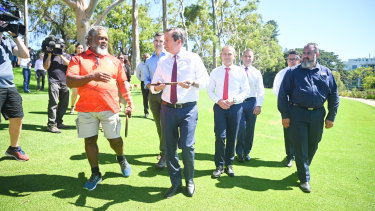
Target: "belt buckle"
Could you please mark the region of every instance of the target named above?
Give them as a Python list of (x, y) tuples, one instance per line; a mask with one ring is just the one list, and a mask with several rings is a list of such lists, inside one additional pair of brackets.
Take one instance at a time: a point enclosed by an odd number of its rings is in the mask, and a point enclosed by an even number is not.
[(175, 103), (174, 108), (182, 108), (184, 106), (181, 104), (176, 104)]
[(315, 109), (313, 108), (307, 108), (307, 110), (312, 111)]

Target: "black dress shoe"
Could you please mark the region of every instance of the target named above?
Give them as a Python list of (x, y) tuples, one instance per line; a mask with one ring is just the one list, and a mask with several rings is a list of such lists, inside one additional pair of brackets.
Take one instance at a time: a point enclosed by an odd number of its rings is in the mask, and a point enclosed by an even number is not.
[(232, 165), (228, 165), (226, 169), (226, 172), (229, 176), (234, 177), (235, 176), (234, 171), (232, 167)]
[(168, 199), (171, 198), (177, 193), (181, 190), (181, 184), (175, 186), (171, 185), (173, 186), (171, 187), (165, 192), (164, 197)]
[(192, 197), (195, 191), (195, 185), (193, 181), (191, 180), (192, 181), (187, 181), (186, 184), (187, 195), (191, 197)]
[(311, 191), (311, 188), (308, 182), (305, 182), (300, 184), (300, 188), (303, 192), (308, 193), (312, 192)]
[(213, 172), (212, 177), (213, 178), (219, 178), (220, 177), (223, 172), (224, 174), (224, 171), (223, 166), (217, 166), (215, 171)]

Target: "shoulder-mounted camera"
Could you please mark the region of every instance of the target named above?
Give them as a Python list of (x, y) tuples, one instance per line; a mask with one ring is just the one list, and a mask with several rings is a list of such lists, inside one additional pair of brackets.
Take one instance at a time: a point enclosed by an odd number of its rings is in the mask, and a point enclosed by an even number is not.
[(0, 21), (4, 21), (8, 24), (4, 27), (0, 27), (0, 32), (10, 31), (15, 34), (17, 35), (22, 34), (20, 35), (25, 35), (25, 33), (26, 29), (24, 25), (18, 22), (21, 20), (21, 13), (18, 7), (11, 3), (5, 0), (1, 0), (0, 3)]
[(49, 35), (51, 36), (47, 36), (42, 43), (42, 51), (44, 51), (46, 53), (52, 53), (56, 55), (60, 55), (64, 52), (63, 51), (65, 44), (64, 40), (61, 38), (56, 37), (53, 35)]

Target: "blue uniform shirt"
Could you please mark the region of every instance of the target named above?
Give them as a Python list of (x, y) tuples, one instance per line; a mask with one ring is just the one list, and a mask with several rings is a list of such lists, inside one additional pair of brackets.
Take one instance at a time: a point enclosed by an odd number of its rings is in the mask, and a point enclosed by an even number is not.
[(162, 51), (159, 56), (159, 57), (157, 56), (155, 51), (154, 51), (151, 57), (147, 59), (145, 63), (147, 68), (145, 68), (144, 75), (145, 78), (144, 83), (144, 88), (148, 90), (147, 85), (151, 83), (153, 76), (157, 67), (158, 62), (161, 57), (165, 56), (165, 52)]
[(336, 83), (331, 71), (328, 68), (317, 63), (315, 67), (312, 70), (304, 68), (300, 64), (287, 71), (281, 85), (278, 97), (278, 108), (283, 118), (289, 118), (289, 111), (292, 104), (297, 104), (302, 107), (311, 108), (318, 108), (323, 106), (326, 100), (328, 101), (328, 114), (326, 120), (334, 121), (339, 105), (339, 97)]

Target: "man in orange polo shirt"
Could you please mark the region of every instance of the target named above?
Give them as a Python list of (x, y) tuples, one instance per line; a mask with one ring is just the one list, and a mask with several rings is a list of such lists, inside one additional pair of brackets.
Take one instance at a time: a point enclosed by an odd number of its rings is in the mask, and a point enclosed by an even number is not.
[(90, 190), (94, 190), (98, 183), (102, 181), (102, 177), (98, 165), (98, 147), (97, 143), (98, 135), (99, 123), (102, 124), (104, 135), (108, 140), (112, 149), (114, 150), (121, 168), (122, 174), (126, 177), (130, 176), (131, 168), (125, 157), (123, 150), (123, 142), (120, 134), (121, 124), (121, 120), (118, 113), (120, 110), (119, 105), (118, 88), (129, 105), (125, 111), (125, 115), (131, 116), (132, 110), (134, 106), (130, 92), (125, 85), (126, 77), (120, 62), (116, 57), (108, 54), (108, 37), (107, 30), (101, 26), (94, 26), (88, 33), (87, 40), (88, 50), (72, 58), (69, 64), (67, 72), (67, 85), (72, 88), (78, 88), (78, 92), (80, 97), (76, 105), (76, 111), (78, 111), (78, 116), (76, 122), (78, 134), (78, 138), (84, 138), (85, 142), (85, 149), (89, 163), (91, 167), (92, 174), (88, 181), (85, 183), (84, 188)]

